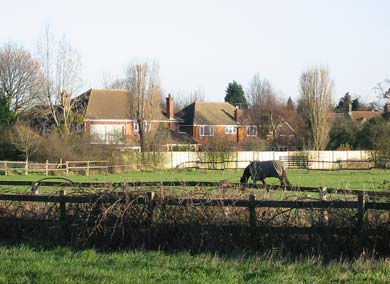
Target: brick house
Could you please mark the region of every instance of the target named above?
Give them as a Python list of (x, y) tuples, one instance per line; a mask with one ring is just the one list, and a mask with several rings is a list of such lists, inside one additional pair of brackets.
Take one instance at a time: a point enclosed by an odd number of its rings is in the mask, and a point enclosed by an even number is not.
[[(85, 132), (89, 135), (90, 144), (114, 144), (128, 148), (139, 149), (139, 143), (138, 124), (135, 118), (134, 114), (130, 113), (131, 103), (128, 90), (102, 89), (91, 89), (81, 95), (88, 101), (85, 114), (84, 125)], [(179, 121), (174, 115), (174, 103), (173, 98), (169, 95), (166, 99), (166, 107), (162, 107), (153, 119), (146, 121), (144, 127), (146, 133), (154, 133), (158, 130), (162, 130), (166, 135), (158, 142), (165, 145), (179, 144), (183, 137), (177, 135), (179, 128)]]
[(244, 111), (226, 102), (193, 102), (175, 115), (182, 120), (180, 122), (180, 131), (187, 133), (190, 135), (202, 144), (206, 144), (212, 142), (215, 137), (221, 138), (234, 144), (239, 148), (245, 147), (246, 144), (256, 141), (257, 137), (257, 126), (248, 122)]
[[(344, 114), (344, 117), (351, 119), (351, 120), (359, 125), (361, 125), (367, 121), (373, 119), (373, 118), (381, 116), (383, 113), (378, 111), (352, 111), (352, 105), (350, 102), (346, 107)], [(386, 111), (386, 104), (385, 106), (385, 113)]]
[(287, 151), (293, 149), (295, 149), (296, 143), (296, 134), (295, 130), (291, 125), (291, 124), (286, 121), (282, 121), (276, 126), (275, 130), (269, 132), (266, 137), (267, 144), (271, 145), (271, 150), (274, 151)]

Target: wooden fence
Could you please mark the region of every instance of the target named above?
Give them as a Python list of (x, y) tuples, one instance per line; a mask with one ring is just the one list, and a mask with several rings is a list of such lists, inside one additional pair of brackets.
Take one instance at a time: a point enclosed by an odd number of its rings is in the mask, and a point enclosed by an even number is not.
[[(156, 192), (146, 192), (144, 196), (132, 197), (126, 193), (120, 192), (113, 194), (108, 194), (104, 195), (104, 202), (110, 204), (124, 202), (130, 202), (134, 204), (143, 205), (147, 206), (150, 215), (152, 216), (154, 208), (158, 205), (171, 206), (201, 206), (206, 207), (210, 206), (215, 207), (240, 207), (247, 208), (249, 213), (247, 223), (252, 228), (257, 228), (257, 219), (256, 208), (278, 208), (301, 209), (355, 209), (357, 218), (356, 229), (360, 231), (365, 229), (364, 223), (367, 210), (390, 210), (390, 202), (367, 202), (364, 193), (358, 193), (356, 201), (341, 201), (337, 200), (329, 201), (325, 200), (311, 201), (303, 201), (299, 200), (295, 201), (257, 200), (255, 195), (251, 194), (247, 200), (243, 199), (202, 199), (160, 198)], [(59, 203), (59, 214), (58, 219), (61, 225), (66, 224), (67, 220), (67, 204), (74, 203), (79, 204), (86, 203), (93, 204), (102, 198), (102, 194), (76, 195), (66, 195), (64, 190), (60, 190), (58, 195), (30, 195), (8, 194), (0, 194), (0, 201), (32, 202), (49, 203)], [(308, 228), (302, 228), (303, 231)]]
[(47, 161), (44, 163), (38, 163), (26, 161), (0, 161), (0, 173), (4, 173), (4, 175), (8, 175), (14, 172), (23, 173), (27, 175), (30, 173), (42, 173), (46, 175), (60, 173), (68, 175), (72, 172), (82, 173), (88, 176), (93, 171), (101, 171), (108, 172), (108, 161), (68, 161), (56, 163), (50, 163)]

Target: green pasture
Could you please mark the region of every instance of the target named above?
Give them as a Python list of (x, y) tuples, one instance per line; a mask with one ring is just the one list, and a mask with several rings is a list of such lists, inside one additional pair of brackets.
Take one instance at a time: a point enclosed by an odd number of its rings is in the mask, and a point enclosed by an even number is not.
[[(348, 189), (373, 190), (383, 191), (384, 190), (390, 190), (390, 172), (382, 170), (377, 169), (373, 170), (364, 170), (322, 171), (288, 170), (288, 177), (294, 186), (320, 187)], [(155, 171), (134, 171), (126, 173), (110, 174), (91, 174), (90, 176), (70, 174), (69, 176), (62, 176), (70, 179), (74, 181), (99, 182), (139, 182), (178, 181), (184, 183), (190, 181), (214, 181), (218, 182), (224, 180), (231, 182), (238, 182), (242, 174), (241, 170), (210, 171), (180, 170), (157, 170)], [(0, 176), (0, 180), (38, 180), (46, 177), (44, 175), (30, 174), (28, 176), (21, 174), (5, 175)], [(278, 184), (278, 179), (270, 178), (265, 181), (272, 184)]]
[(319, 283), (388, 283), (390, 276), (390, 265), (389, 260), (368, 260), (360, 259), (352, 262), (348, 261), (337, 261), (325, 263), (317, 257), (292, 260), (266, 256), (221, 256), (205, 254), (201, 255), (192, 255), (186, 252), (169, 253), (165, 252), (140, 252), (142, 251), (101, 253), (94, 250), (74, 251), (67, 248), (39, 249), (24, 245), (20, 246), (12, 246), (0, 245), (0, 284), (11, 283), (15, 284), (30, 283), (68, 283), (72, 284), (91, 283), (95, 284), (102, 283), (203, 283), (270, 283)]

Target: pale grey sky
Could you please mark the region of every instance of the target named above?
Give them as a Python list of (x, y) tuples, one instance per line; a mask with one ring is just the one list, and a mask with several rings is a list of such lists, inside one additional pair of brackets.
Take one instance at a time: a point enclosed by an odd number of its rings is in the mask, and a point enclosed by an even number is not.
[(222, 101), (229, 82), (236, 80), (246, 88), (252, 76), (257, 73), (267, 78), (284, 97), (292, 96), (295, 101), (299, 95), (299, 77), (302, 71), (313, 65), (324, 65), (329, 68), (336, 85), (335, 102), (348, 91), (361, 97), (365, 101), (375, 100), (373, 88), (377, 82), (390, 77), (390, 1), (368, 0), (306, 0), (232, 1), (203, 0), (125, 1), (113, 0), (109, 1), (71, 0), (64, 1), (0, 0), (0, 45), (8, 41), (14, 41), (33, 51), (42, 30), (47, 23), (58, 38), (65, 34), (72, 46), (81, 52), (83, 68), (83, 77), (86, 82), (85, 89), (102, 86), (104, 73), (120, 77), (128, 63), (135, 59), (155, 60), (159, 62), (161, 79), (164, 90), (173, 94), (186, 93), (199, 89), (203, 90), (208, 101)]

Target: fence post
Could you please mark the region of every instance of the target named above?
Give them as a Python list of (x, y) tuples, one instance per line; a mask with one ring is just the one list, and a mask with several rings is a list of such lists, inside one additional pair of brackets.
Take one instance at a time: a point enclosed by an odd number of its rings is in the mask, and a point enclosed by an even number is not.
[(147, 201), (148, 212), (147, 221), (147, 225), (148, 229), (147, 233), (146, 246), (147, 248), (151, 248), (152, 247), (152, 243), (153, 237), (152, 238), (153, 233), (151, 227), (153, 223), (153, 213), (155, 205), (155, 203), (154, 201), (156, 197), (156, 193), (154, 192), (148, 192), (146, 193)]
[(249, 197), (249, 242), (251, 249), (256, 250), (257, 248), (257, 236), (256, 232), (257, 220), (256, 209), (255, 202), (256, 198), (254, 194), (250, 194)]
[(60, 190), (59, 193), (60, 200), (59, 204), (60, 222), (63, 235), (66, 240), (68, 240), (69, 234), (67, 220), (66, 203), (64, 199), (65, 195), (66, 195), (65, 190)]
[(254, 194), (250, 194), (249, 197), (250, 204), (249, 207), (249, 224), (251, 228), (255, 228), (257, 224), (257, 218), (256, 213), (255, 200), (256, 198)]
[[(325, 187), (323, 187), (319, 189), (320, 197), (320, 201), (326, 201), (327, 199), (327, 188)], [(329, 220), (328, 210), (326, 209), (322, 209), (321, 212), (322, 219), (321, 221), (325, 223), (323, 224), (327, 224)]]
[(89, 176), (90, 166), (90, 161), (87, 161), (87, 167), (86, 172), (86, 176)]
[(4, 168), (5, 176), (9, 175), (8, 174), (7, 165), (7, 161), (4, 161)]
[(365, 217), (366, 212), (365, 203), (365, 194), (363, 193), (359, 193), (358, 196), (358, 212), (357, 216), (358, 218), (357, 222), (357, 226), (360, 244), (363, 251), (364, 251), (367, 244), (368, 239), (367, 230), (366, 232)]
[(364, 195), (363, 193), (359, 193), (358, 196), (358, 209), (357, 207), (358, 212), (357, 217), (358, 217), (357, 226), (358, 224), (358, 229), (361, 230), (363, 226), (364, 221), (365, 209), (365, 204)]
[(66, 166), (66, 175), (69, 176), (69, 163), (67, 160), (65, 164)]
[(48, 176), (48, 166), (49, 168), (48, 164), (48, 160), (46, 160), (45, 169), (46, 176)]
[(153, 220), (153, 216), (154, 206), (154, 201), (156, 197), (156, 192), (147, 192), (146, 196), (147, 196), (148, 214), (148, 223), (151, 224)]
[(25, 163), (25, 174), (27, 177), (28, 173), (28, 160), (26, 160)]

